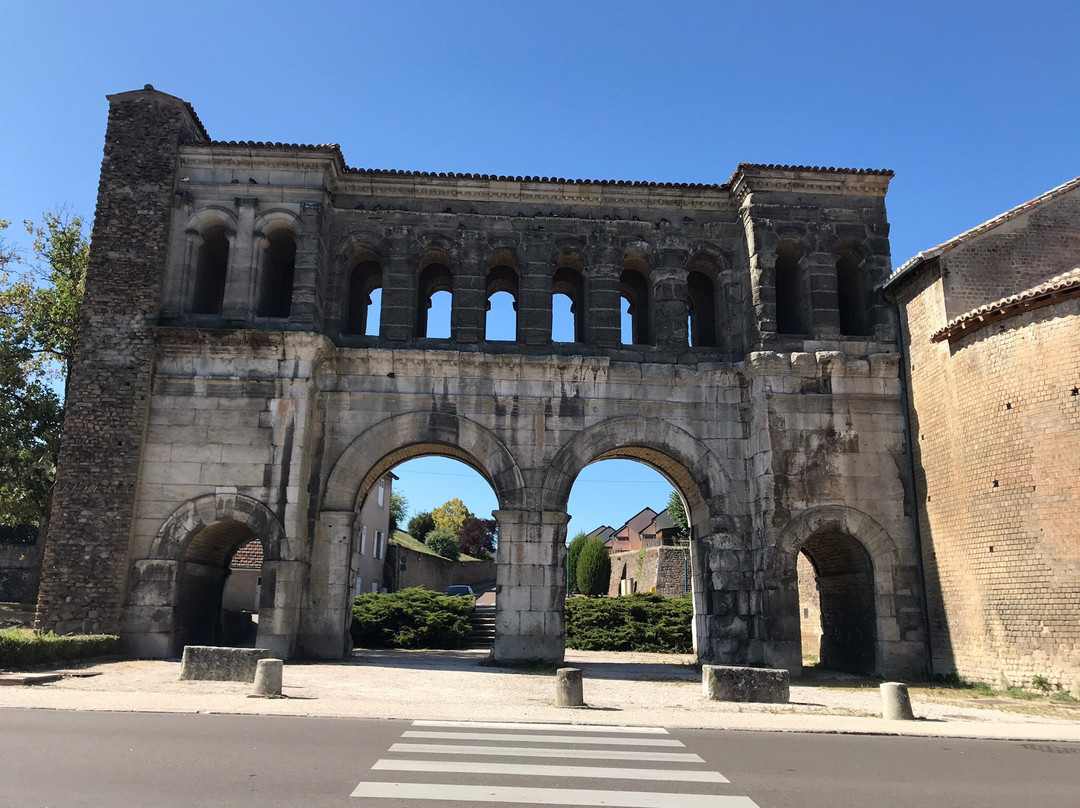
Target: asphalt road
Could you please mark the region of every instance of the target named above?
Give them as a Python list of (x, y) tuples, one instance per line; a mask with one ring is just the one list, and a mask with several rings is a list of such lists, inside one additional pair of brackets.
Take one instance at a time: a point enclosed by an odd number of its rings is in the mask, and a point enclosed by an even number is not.
[(885, 808), (1080, 807), (1080, 744), (695, 730), (635, 730), (504, 727), (477, 724), (438, 727), (405, 721), (245, 716), (0, 710), (0, 808), (129, 808), (247, 806), (423, 808), (469, 804), (632, 805), (647, 808)]

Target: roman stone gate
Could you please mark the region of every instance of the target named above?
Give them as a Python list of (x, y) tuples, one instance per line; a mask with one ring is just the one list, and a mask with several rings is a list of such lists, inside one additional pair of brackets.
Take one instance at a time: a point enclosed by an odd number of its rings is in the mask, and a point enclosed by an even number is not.
[[(230, 554), (254, 537), (264, 546), (259, 641), (281, 655), (340, 657), (347, 652), (355, 514), (374, 482), (399, 462), (428, 453), (458, 458), (484, 475), (498, 496), (496, 659), (562, 659), (567, 498), (585, 465), (606, 458), (634, 458), (659, 470), (680, 490), (690, 513), (695, 643), (702, 661), (801, 667), (796, 560), (801, 551), (812, 561), (821, 595), (823, 663), (901, 678), (925, 672), (925, 636), (895, 327), (876, 290), (891, 269), (884, 201), (890, 172), (743, 164), (723, 185), (685, 185), (359, 170), (346, 165), (337, 147), (211, 141), (188, 103), (149, 88), (112, 96), (83, 320), (38, 607), (40, 628), (118, 632), (135, 655), (168, 656), (186, 642), (207, 640)], [(517, 332), (504, 341), (487, 338), (487, 303), (500, 292), (513, 297)], [(574, 334), (552, 339), (553, 306), (570, 305)], [(450, 298), (448, 332), (440, 331), (432, 301)], [(633, 323), (623, 339), (623, 307)]]

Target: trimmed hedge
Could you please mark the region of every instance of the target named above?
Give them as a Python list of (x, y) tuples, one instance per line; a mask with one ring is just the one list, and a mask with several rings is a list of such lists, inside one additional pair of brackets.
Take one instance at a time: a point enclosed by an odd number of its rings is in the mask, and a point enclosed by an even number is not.
[(637, 651), (672, 653), (692, 653), (692, 637), (691, 628), (693, 609), (690, 596), (667, 597), (653, 593), (636, 593), (616, 598), (594, 598), (577, 596), (566, 599), (566, 647), (581, 650)]
[(465, 647), (471, 630), (470, 615), (474, 604), (471, 596), (448, 597), (422, 588), (408, 588), (395, 593), (378, 594), (370, 593), (356, 596), (350, 632), (354, 646), (370, 648), (384, 648), (388, 647), (409, 649), (426, 648), (455, 649)]
[(119, 651), (119, 638), (114, 635), (57, 635), (53, 633), (39, 633), (18, 629), (0, 630), (0, 668), (23, 668), (37, 665), (50, 664), (88, 658), (117, 655)]

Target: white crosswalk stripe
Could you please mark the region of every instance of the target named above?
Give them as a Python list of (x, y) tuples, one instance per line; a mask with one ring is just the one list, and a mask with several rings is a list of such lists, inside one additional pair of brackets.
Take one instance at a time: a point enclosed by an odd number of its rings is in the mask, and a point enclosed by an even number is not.
[[(705, 769), (703, 759), (694, 753), (666, 751), (674, 747), (686, 748), (680, 740), (658, 737), (669, 734), (662, 728), (425, 720), (416, 722), (400, 736), (409, 741), (393, 743), (386, 755), (372, 766), (372, 774), (359, 783), (350, 796), (370, 800), (432, 801), (569, 806), (610, 806), (614, 808), (759, 808), (749, 797), (719, 793), (716, 789), (730, 782), (719, 772)], [(603, 788), (554, 787), (552, 778), (569, 781), (590, 779)], [(490, 760), (494, 757), (517, 758), (523, 762)], [(641, 790), (648, 783), (663, 790)], [(446, 782), (431, 782), (441, 774)], [(399, 781), (383, 779), (397, 774)]]

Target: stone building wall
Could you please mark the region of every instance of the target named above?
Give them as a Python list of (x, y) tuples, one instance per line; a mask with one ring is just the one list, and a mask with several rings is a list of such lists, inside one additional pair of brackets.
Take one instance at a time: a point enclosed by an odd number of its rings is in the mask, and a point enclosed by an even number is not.
[[(1039, 286), (1040, 282), (1080, 264), (1080, 181), (1075, 181), (995, 221), (958, 238), (911, 264), (889, 285), (898, 302), (907, 349), (912, 431), (934, 672), (1001, 684), (1028, 686), (1039, 676), (1080, 694), (1080, 543), (1074, 505), (1080, 498), (1080, 477), (1075, 459), (1080, 451), (1080, 301), (1080, 277)], [(990, 304), (1002, 292), (1016, 297), (997, 307), (986, 305), (976, 317), (962, 319), (969, 303)], [(1035, 294), (1020, 294), (1035, 285)], [(963, 279), (974, 279), (968, 290)]]
[[(859, 652), (878, 673), (910, 677), (924, 670), (925, 641), (903, 445), (904, 421), (895, 330), (874, 288), (890, 269), (884, 201), (889, 172), (741, 165), (729, 182), (709, 185), (603, 182), (357, 170), (346, 166), (337, 148), (208, 141), (185, 103), (152, 90), (113, 96), (75, 394), (84, 401), (68, 417), (38, 622), (43, 628), (120, 630), (131, 653), (164, 656), (205, 629), (214, 612), (214, 585), (234, 548), (257, 537), (264, 547), (258, 640), (283, 655), (339, 656), (347, 651), (352, 547), (358, 507), (382, 476), (409, 458), (436, 453), (467, 462), (489, 480), (499, 502), (495, 656), (502, 659), (562, 659), (567, 497), (578, 472), (592, 461), (616, 457), (643, 461), (667, 475), (687, 502), (692, 531), (690, 567), (698, 653), (703, 660), (801, 666), (796, 561), (800, 550), (836, 560), (834, 575), (873, 568), (859, 595), (874, 606)], [(517, 340), (498, 342), (484, 338), (486, 299), (507, 290), (517, 301)], [(453, 289), (450, 338), (429, 338), (422, 327), (431, 293)], [(573, 298), (578, 323), (574, 343), (551, 341), (552, 297), (561, 290)], [(382, 300), (378, 333), (364, 334), (365, 300), (378, 287)], [(621, 301), (635, 309), (632, 344), (620, 342)]]
[[(451, 585), (474, 585), (494, 581), (496, 576), (496, 562), (486, 560), (454, 561), (423, 553), (398, 545), (390, 545), (383, 584), (392, 591), (413, 587), (420, 587), (441, 593)], [(402, 568), (402, 558), (406, 564)]]

